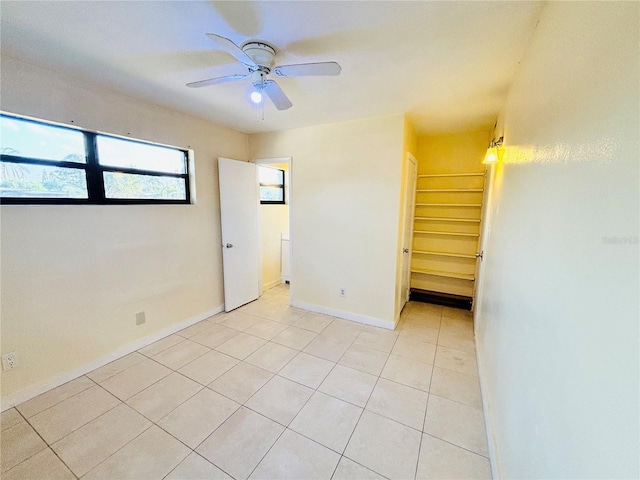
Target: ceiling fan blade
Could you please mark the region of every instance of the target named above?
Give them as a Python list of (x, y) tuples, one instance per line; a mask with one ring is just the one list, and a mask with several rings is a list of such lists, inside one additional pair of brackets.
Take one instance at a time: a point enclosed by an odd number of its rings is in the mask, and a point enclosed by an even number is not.
[(249, 67), (257, 67), (257, 66), (251, 57), (248, 56), (241, 48), (228, 38), (220, 36), (215, 34), (207, 33), (207, 37), (215, 43), (222, 49), (234, 57), (240, 62)]
[(211, 85), (223, 83), (231, 81), (240, 80), (246, 78), (250, 76), (249, 74), (245, 75), (237, 74), (232, 75), (224, 76), (199, 81), (186, 84), (187, 87), (194, 88), (206, 87)]
[(264, 90), (278, 110), (286, 110), (292, 106), (291, 102), (286, 95), (278, 85), (277, 83), (272, 80), (267, 80), (264, 84), (263, 90)]
[(323, 62), (319, 63), (312, 63), (277, 66), (273, 68), (273, 73), (281, 77), (308, 76), (340, 75), (341, 69), (339, 64), (335, 62)]

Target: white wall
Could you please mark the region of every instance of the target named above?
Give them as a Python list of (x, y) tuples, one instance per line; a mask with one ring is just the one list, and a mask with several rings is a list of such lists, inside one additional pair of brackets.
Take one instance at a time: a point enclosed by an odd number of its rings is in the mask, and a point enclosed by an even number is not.
[[(251, 158), (292, 157), (291, 176), (291, 207), (292, 297), (295, 305), (313, 308), (363, 321), (369, 321), (392, 328), (394, 320), (396, 275), (396, 259), (398, 238), (404, 119), (402, 114), (249, 136)], [(339, 288), (347, 288), (345, 299), (339, 296)]]
[(504, 132), (506, 145), (504, 165), (497, 169), (491, 195), (489, 232), (483, 266), (481, 305), (476, 321), (479, 363), (499, 477), (507, 478), (640, 478), (639, 463), (639, 177), (640, 5), (636, 2), (549, 2), (545, 8), (534, 37), (517, 73), (496, 137)]
[[(219, 201), (217, 182), (217, 156), (248, 159), (248, 139), (247, 135), (122, 95), (65, 75), (3, 57), (1, 103), (2, 110), (117, 134), (194, 149), (197, 203), (193, 205), (69, 206), (5, 206), (0, 207), (2, 276), (1, 313), (2, 353), (17, 351), (21, 362), (20, 368), (1, 374), (3, 409), (8, 400), (136, 341), (185, 320), (219, 308), (223, 303)], [(146, 311), (146, 324), (136, 327), (134, 314), (140, 311)]]

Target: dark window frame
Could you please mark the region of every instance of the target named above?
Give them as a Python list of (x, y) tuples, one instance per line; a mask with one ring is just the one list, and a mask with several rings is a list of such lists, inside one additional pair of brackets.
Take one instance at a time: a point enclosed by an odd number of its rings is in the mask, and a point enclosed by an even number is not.
[(260, 197), (260, 204), (271, 205), (282, 205), (286, 204), (285, 173), (283, 169), (272, 167), (268, 167), (264, 165), (259, 165), (259, 167), (270, 168), (276, 170), (280, 172), (282, 177), (282, 184), (271, 184), (263, 183), (259, 181), (259, 187), (267, 187), (280, 188), (282, 191), (282, 200), (263, 200)]
[[(189, 156), (188, 150), (126, 137), (95, 132), (16, 115), (0, 112), (0, 117), (29, 122), (34, 124), (80, 132), (84, 135), (85, 149), (85, 163), (60, 161), (0, 153), (0, 161), (9, 163), (80, 169), (85, 171), (88, 198), (8, 197), (0, 197), (0, 204), (5, 205), (115, 205), (138, 204), (191, 204)], [(99, 153), (97, 147), (97, 139), (100, 136), (151, 146), (159, 146), (179, 151), (183, 154), (185, 173), (171, 173), (133, 168), (107, 166), (99, 164)], [(104, 172), (112, 172), (176, 178), (181, 178), (185, 184), (185, 199), (163, 199), (131, 198), (121, 199), (105, 197)]]

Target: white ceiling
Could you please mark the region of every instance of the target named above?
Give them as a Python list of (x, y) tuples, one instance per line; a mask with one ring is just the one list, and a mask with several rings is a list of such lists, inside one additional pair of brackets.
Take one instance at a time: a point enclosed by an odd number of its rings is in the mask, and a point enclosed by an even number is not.
[[(517, 66), (533, 32), (543, 3), (539, 2), (402, 2), (398, 1), (352, 2), (307, 1), (301, 2), (121, 1), (28, 2), (2, 0), (0, 4), (2, 53), (57, 70), (63, 70), (118, 91), (233, 127), (244, 132), (270, 131), (394, 113), (406, 113), (418, 132), (438, 133), (488, 127), (494, 123)], [(248, 80), (196, 89), (185, 88), (185, 83), (247, 70), (205, 37), (207, 32), (225, 36), (240, 44), (252, 39), (262, 40), (277, 48), (276, 64), (336, 61), (343, 67), (339, 77), (275, 78), (295, 105), (289, 110), (279, 111), (267, 103), (263, 121), (256, 121), (256, 111), (246, 97), (252, 82)]]

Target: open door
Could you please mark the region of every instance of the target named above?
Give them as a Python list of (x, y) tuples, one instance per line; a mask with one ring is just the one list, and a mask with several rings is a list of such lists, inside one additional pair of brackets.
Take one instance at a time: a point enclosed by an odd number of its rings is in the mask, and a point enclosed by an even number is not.
[(224, 280), (225, 311), (230, 311), (258, 298), (260, 291), (260, 252), (258, 210), (259, 196), (256, 164), (223, 158), (218, 158), (221, 219)]
[(412, 254), (413, 232), (413, 225), (415, 213), (415, 195), (417, 176), (417, 161), (412, 155), (408, 154), (404, 175), (406, 188), (405, 192), (403, 222), (402, 249), (402, 274), (401, 293), (399, 311), (401, 311), (406, 303), (409, 299), (410, 293), (411, 266)]

